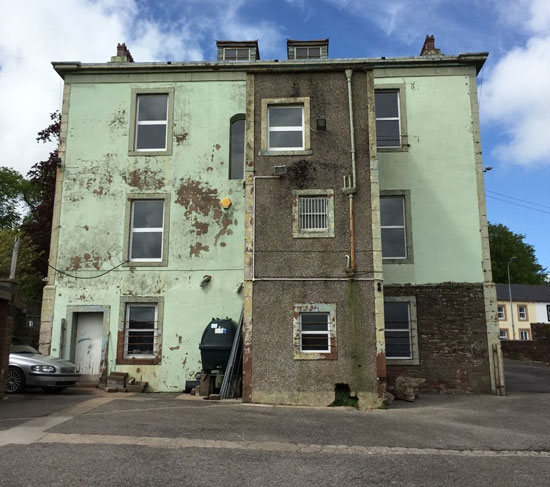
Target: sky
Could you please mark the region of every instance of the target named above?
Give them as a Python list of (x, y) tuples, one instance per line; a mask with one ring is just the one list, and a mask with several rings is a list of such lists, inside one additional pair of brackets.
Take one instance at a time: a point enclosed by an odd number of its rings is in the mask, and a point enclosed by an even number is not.
[(526, 242), (534, 246), (539, 262), (550, 270), (550, 184), (550, 0), (184, 0), (27, 0), (23, 2), (0, 0), (0, 145), (4, 148), (0, 165), (12, 167), (25, 174), (34, 163), (47, 157), (51, 147), (36, 143), (36, 133), (49, 124), (49, 114), (61, 107), (62, 81), (52, 69), (51, 61), (107, 62), (115, 54), (117, 42), (126, 42), (136, 61), (191, 61), (216, 59), (215, 40), (258, 39), (262, 59), (286, 59), (286, 38), (305, 40), (330, 37), (329, 58), (417, 56), (427, 33), (435, 35), (437, 47), (445, 54), (488, 51), (490, 55), (478, 79), (484, 166), (492, 168), (485, 176), (489, 222), (506, 224), (514, 232), (526, 235)]

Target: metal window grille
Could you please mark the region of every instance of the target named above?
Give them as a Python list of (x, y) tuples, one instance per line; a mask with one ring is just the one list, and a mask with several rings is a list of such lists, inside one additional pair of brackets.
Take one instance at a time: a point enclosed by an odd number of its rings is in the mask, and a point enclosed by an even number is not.
[(316, 313), (300, 313), (299, 317), (300, 323), (300, 351), (304, 353), (330, 353), (330, 313), (314, 312)]
[(305, 196), (303, 197), (299, 197), (299, 227), (300, 231), (324, 231), (328, 230), (328, 196)]
[[(158, 319), (158, 310), (157, 305), (145, 304), (133, 304), (127, 306), (124, 331), (124, 357), (136, 357), (140, 358), (147, 357), (153, 357), (158, 356), (160, 339), (160, 331)], [(154, 308), (154, 320), (142, 320), (130, 319), (131, 309), (136, 307), (149, 308)]]

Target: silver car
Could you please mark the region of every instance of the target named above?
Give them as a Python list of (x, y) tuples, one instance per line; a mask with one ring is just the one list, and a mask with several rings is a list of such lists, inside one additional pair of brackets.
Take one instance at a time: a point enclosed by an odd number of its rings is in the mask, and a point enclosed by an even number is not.
[(18, 393), (23, 391), (27, 387), (40, 387), (49, 392), (60, 392), (76, 383), (79, 378), (75, 364), (69, 361), (40, 354), (37, 350), (30, 346), (26, 345), (12, 345), (10, 346), (9, 366), (6, 390), (7, 393)]

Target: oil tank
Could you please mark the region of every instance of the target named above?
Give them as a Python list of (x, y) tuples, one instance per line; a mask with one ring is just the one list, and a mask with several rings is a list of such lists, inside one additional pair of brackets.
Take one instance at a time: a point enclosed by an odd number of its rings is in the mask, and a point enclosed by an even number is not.
[(216, 318), (212, 318), (203, 333), (199, 347), (201, 352), (202, 368), (208, 374), (215, 370), (225, 371), (229, 358), (236, 330), (236, 326), (230, 318), (222, 319)]

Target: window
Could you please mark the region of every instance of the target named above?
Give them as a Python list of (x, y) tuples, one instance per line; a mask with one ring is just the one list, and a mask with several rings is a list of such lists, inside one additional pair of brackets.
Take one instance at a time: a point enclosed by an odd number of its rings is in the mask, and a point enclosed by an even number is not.
[(310, 360), (321, 359), (337, 359), (336, 344), (336, 337), (335, 304), (296, 304), (294, 307), (294, 359), (301, 359)]
[(126, 313), (124, 335), (124, 357), (126, 358), (139, 357), (137, 358), (154, 357), (158, 355), (158, 308), (157, 304), (149, 303), (130, 303), (126, 305)]
[(299, 150), (304, 149), (304, 111), (303, 106), (270, 106), (268, 109), (268, 150)]
[(498, 319), (501, 320), (505, 320), (506, 318), (504, 305), (498, 305), (497, 310), (498, 308)]
[(245, 120), (244, 115), (237, 115), (231, 119), (230, 130), (230, 158), (229, 179), (243, 179), (244, 175), (245, 147)]
[(334, 193), (332, 189), (324, 190), (293, 190), (293, 238), (326, 237), (334, 237)]
[(261, 112), (261, 145), (260, 156), (308, 155), (312, 153), (310, 143), (310, 102), (309, 97), (298, 97), (294, 98), (284, 98), (262, 99)]
[(377, 136), (377, 147), (401, 147), (401, 129), (400, 106), (400, 94), (399, 90), (375, 90), (375, 97), (376, 126)]
[(520, 336), (520, 340), (530, 340), (530, 330), (526, 329), (521, 329), (519, 330)]
[(386, 352), (386, 358), (390, 364), (419, 365), (419, 359), (416, 322), (416, 301), (414, 297), (386, 297), (384, 304), (385, 336)]
[(508, 338), (508, 330), (506, 329), (500, 329), (499, 332), (499, 338), (502, 340), (507, 340)]
[(528, 319), (527, 314), (527, 307), (524, 305), (518, 305), (518, 314), (519, 320), (525, 321)]
[(166, 150), (167, 144), (168, 104), (168, 94), (147, 94), (147, 95), (137, 95), (137, 110), (135, 140), (135, 151), (162, 151)]
[(548, 304), (547, 306), (546, 304), (547, 314), (547, 321), (549, 321), (550, 323), (550, 304)]
[(129, 251), (129, 260), (133, 262), (149, 261), (150, 262), (161, 262), (163, 258), (164, 209), (164, 200), (133, 200), (131, 204), (131, 221)]
[(295, 60), (304, 59), (321, 59), (321, 47), (295, 47)]
[(381, 230), (382, 242), (382, 255), (383, 259), (407, 259), (407, 244), (405, 206), (405, 196), (394, 195), (392, 196), (380, 196), (380, 203)]
[(303, 353), (308, 353), (315, 352), (319, 353), (324, 352), (330, 352), (329, 313), (300, 313), (299, 317), (300, 323), (300, 351)]
[(250, 60), (250, 48), (224, 48), (223, 52), (225, 61), (246, 61)]

